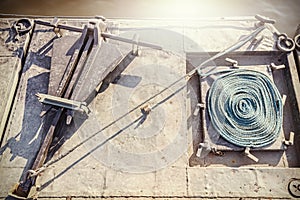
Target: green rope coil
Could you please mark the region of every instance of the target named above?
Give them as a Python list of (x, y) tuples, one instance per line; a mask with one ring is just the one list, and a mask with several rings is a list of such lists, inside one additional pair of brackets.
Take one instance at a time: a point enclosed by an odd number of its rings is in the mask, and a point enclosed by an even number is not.
[(221, 76), (214, 81), (209, 91), (208, 98), (208, 110), (212, 125), (224, 139), (233, 144), (243, 147), (252, 147), (254, 148), (266, 146), (272, 144), (277, 138), (282, 127), (283, 109), (281, 97), (279, 91), (269, 78), (262, 73), (255, 71), (238, 69)]

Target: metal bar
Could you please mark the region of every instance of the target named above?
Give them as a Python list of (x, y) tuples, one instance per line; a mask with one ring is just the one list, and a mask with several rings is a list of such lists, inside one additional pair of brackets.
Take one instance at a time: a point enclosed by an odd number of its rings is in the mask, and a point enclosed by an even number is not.
[[(59, 87), (56, 93), (56, 95), (61, 97), (64, 96), (69, 86), (73, 75), (78, 63), (80, 56), (81, 52), (83, 51), (85, 42), (87, 37), (87, 33), (88, 29), (86, 25), (85, 28), (84, 28), (81, 36), (79, 42), (79, 48), (75, 50), (66, 68), (66, 70), (62, 79), (59, 85)], [(66, 97), (67, 99), (69, 95), (66, 95)], [(72, 85), (71, 87), (73, 87)]]
[[(46, 159), (48, 151), (54, 135), (55, 128), (57, 125), (63, 111), (63, 108), (62, 108), (58, 110), (57, 111), (54, 118), (41, 146), (34, 162), (31, 168), (31, 170), (37, 170), (38, 168), (42, 166)], [(25, 176), (25, 180), (19, 183), (9, 195), (10, 195), (18, 199), (25, 199), (30, 198), (29, 196), (32, 186), (34, 186), (36, 181), (36, 176), (32, 177), (27, 174), (27, 176)]]
[(89, 110), (86, 103), (67, 99), (58, 97), (46, 94), (37, 93), (36, 95), (41, 103), (48, 104), (55, 106), (61, 107), (73, 110), (79, 111), (83, 111), (87, 113), (89, 113)]
[(74, 90), (75, 85), (77, 85), (79, 77), (80, 77), (84, 67), (90, 51), (93, 44), (93, 36), (89, 35), (88, 36), (87, 41), (84, 46), (84, 48), (81, 53), (81, 54), (77, 63), (77, 66), (74, 72), (68, 88), (65, 94), (66, 97), (71, 97)]
[(83, 28), (78, 27), (74, 26), (59, 24), (55, 24), (57, 25), (50, 23), (52, 22), (49, 22), (41, 20), (34, 20), (34, 23), (41, 25), (48, 26), (50, 27), (62, 29), (76, 32), (80, 32), (80, 34), (83, 30)]
[(159, 50), (160, 50), (164, 49), (162, 47), (158, 45), (145, 42), (137, 41), (130, 39), (125, 38), (118, 36), (108, 33), (101, 33), (101, 36), (105, 38), (109, 38), (110, 39), (119, 41), (132, 44), (136, 44), (135, 45), (147, 47)]
[(63, 111), (63, 108), (60, 108), (56, 113), (54, 118), (53, 119), (52, 123), (47, 133), (42, 146), (41, 147), (36, 159), (32, 167), (33, 171), (34, 170), (42, 166), (47, 156), (48, 150), (52, 141), (53, 135), (54, 135), (55, 127), (56, 127), (59, 120)]

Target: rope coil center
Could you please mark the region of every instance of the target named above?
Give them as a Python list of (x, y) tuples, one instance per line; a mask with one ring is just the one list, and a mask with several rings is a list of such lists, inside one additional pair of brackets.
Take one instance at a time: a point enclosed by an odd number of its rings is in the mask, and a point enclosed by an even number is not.
[(267, 76), (260, 72), (249, 70), (238, 69), (221, 76), (214, 81), (208, 93), (208, 112), (213, 126), (218, 133), (227, 141), (238, 146), (255, 148), (269, 145), (276, 141), (282, 127), (283, 109), (281, 96), (276, 86)]

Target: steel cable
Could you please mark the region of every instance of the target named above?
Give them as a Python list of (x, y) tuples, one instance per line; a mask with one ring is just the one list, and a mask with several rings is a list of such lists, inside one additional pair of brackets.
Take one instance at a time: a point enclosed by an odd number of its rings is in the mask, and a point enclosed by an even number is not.
[(254, 148), (266, 146), (272, 144), (277, 138), (280, 132), (282, 126), (283, 110), (282, 102), (280, 94), (278, 90), (271, 80), (265, 74), (255, 71), (238, 69), (231, 72), (226, 72), (226, 74), (219, 77), (214, 81), (209, 91), (208, 98), (208, 110), (212, 125), (221, 136), (230, 143), (243, 147), (250, 147)]

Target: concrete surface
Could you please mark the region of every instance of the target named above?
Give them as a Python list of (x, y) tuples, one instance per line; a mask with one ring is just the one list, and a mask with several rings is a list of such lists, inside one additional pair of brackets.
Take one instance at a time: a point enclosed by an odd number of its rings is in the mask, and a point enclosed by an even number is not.
[[(287, 199), (293, 198), (288, 191), (287, 186), (291, 178), (300, 178), (299, 164), (294, 146), (284, 153), (272, 152), (257, 152), (264, 159), (263, 163), (253, 163), (243, 157), (240, 152), (232, 152), (220, 158), (210, 154), (205, 161), (195, 158), (195, 150), (202, 137), (199, 131), (200, 121), (198, 116), (192, 116), (199, 94), (197, 83), (182, 81), (167, 89), (166, 87), (195, 66), (201, 56), (206, 56), (236, 42), (241, 36), (253, 31), (254, 18), (221, 21), (202, 20), (185, 23), (179, 21), (141, 20), (110, 20), (112, 32), (131, 39), (137, 31), (141, 40), (162, 45), (167, 50), (161, 51), (141, 48), (141, 55), (127, 62), (127, 67), (120, 77), (103, 92), (98, 94), (89, 106), (92, 112), (87, 117), (80, 114), (76, 115), (72, 125), (62, 130), (64, 133), (63, 144), (57, 151), (53, 152), (51, 160), (57, 161), (48, 167), (37, 179), (40, 186), (39, 199), (67, 199), (71, 197), (75, 199), (101, 198), (114, 199), (183, 199), (187, 198), (250, 199), (258, 198)], [(37, 25), (32, 36), (28, 56), (25, 63), (10, 120), (1, 149), (0, 176), (0, 190), (0, 197), (4, 199), (12, 185), (18, 181), (30, 167), (43, 137), (42, 120), (39, 116), (42, 106), (35, 97), (35, 92), (47, 93), (50, 68), (53, 54), (52, 47), (55, 36), (51, 29)], [(261, 61), (274, 61), (278, 55), (274, 46), (274, 39), (271, 31), (266, 30), (262, 33), (265, 38), (257, 48), (256, 56), (237, 51), (236, 55), (242, 56), (240, 63), (249, 62), (262, 65)], [(131, 45), (123, 46), (120, 42), (110, 41), (118, 46), (124, 54), (131, 49)], [(148, 104), (152, 109), (146, 117), (142, 115), (140, 108)], [(269, 162), (274, 158), (281, 161), (277, 163)], [(64, 35), (77, 35), (66, 31)], [(156, 96), (149, 101), (144, 101), (154, 95)], [(252, 59), (262, 55), (263, 59)], [(240, 50), (246, 50), (250, 43)], [(162, 89), (166, 89), (163, 93), (157, 95)]]
[(19, 37), (15, 37), (15, 33), (12, 27), (14, 20), (0, 20), (0, 41), (1, 45), (0, 52), (0, 72), (1, 70), (0, 79), (0, 93), (1, 97), (0, 104), (0, 139), (2, 142), (3, 133), (5, 129), (6, 124), (9, 117), (9, 113), (13, 102), (14, 95), (16, 91), (17, 86), (19, 77), (19, 73), (21, 72), (22, 68), (22, 59), (24, 59), (24, 55), (26, 52), (30, 37), (28, 33)]

